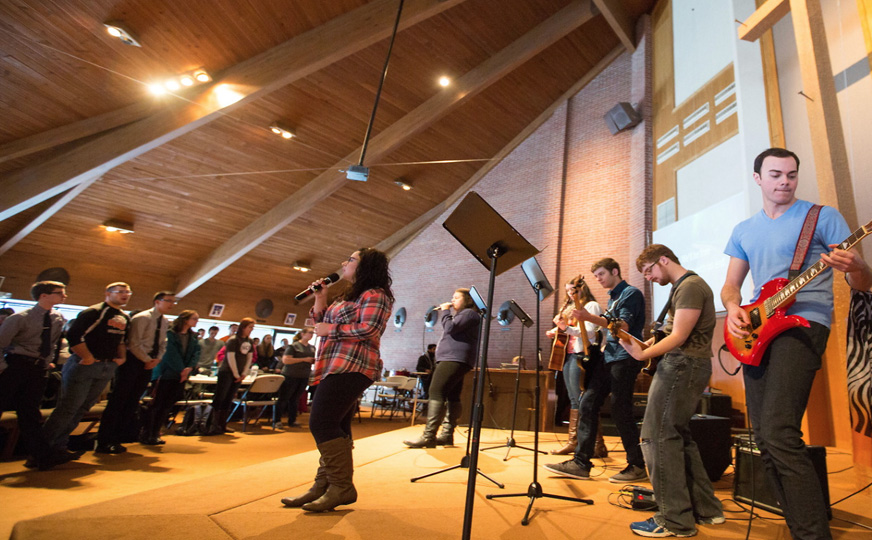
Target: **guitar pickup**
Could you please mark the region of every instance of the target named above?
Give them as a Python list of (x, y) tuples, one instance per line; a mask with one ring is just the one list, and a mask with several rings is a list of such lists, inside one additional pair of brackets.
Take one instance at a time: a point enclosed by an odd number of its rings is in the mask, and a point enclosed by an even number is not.
[(749, 312), (752, 328), (758, 328), (761, 324), (761, 320), (760, 315), (759, 308), (754, 308)]

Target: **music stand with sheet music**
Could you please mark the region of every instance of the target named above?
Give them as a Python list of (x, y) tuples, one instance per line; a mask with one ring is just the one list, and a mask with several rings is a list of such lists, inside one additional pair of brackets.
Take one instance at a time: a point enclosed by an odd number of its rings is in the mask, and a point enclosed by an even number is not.
[(545, 454), (545, 452), (540, 450), (523, 446), (517, 444), (514, 438), (514, 434), (516, 423), (520, 377), (522, 367), (521, 357), (523, 349), (524, 328), (533, 326), (533, 321), (527, 313), (512, 299), (508, 303), (508, 307), (513, 314), (517, 317), (522, 324), (520, 344), (519, 359), (516, 368), (516, 375), (512, 411), (511, 430), (509, 435), (505, 444), (483, 448), (482, 451), (500, 448), (507, 448), (506, 454), (502, 461), (507, 461), (512, 448), (516, 448)]
[(522, 268), (536, 295), (536, 319), (537, 323), (536, 342), (537, 357), (536, 362), (536, 381), (534, 394), (535, 424), (534, 449), (533, 472), (533, 478), (526, 493), (504, 494), (489, 494), (485, 496), (489, 500), (499, 498), (524, 496), (529, 497), (529, 503), (521, 523), (525, 526), (529, 524), (529, 518), (535, 499), (544, 497), (593, 505), (593, 500), (544, 493), (538, 481), (538, 458), (540, 407), (540, 375), (541, 362), (540, 329), (539, 325), (540, 317), (540, 303), (554, 291), (548, 280), (534, 256), (522, 264)]
[[(470, 444), (472, 437), (467, 436), (466, 451), (459, 464), (451, 466), (429, 473), (415, 477), (410, 480), (413, 483), (419, 480), (460, 468), (469, 468)], [(483, 320), (489, 317), (486, 304), (474, 286), (470, 286), (470, 295), (477, 308), (481, 311)], [(485, 474), (476, 468), (476, 473), (482, 476), (502, 489), (504, 485)], [(471, 433), (472, 428), (474, 408), (471, 407), (468, 428)], [(476, 371), (473, 378), (473, 388), (476, 388), (478, 377), (485, 375)], [(476, 342), (479, 346), (481, 339), (482, 325), (479, 325), (478, 337)]]
[[(497, 276), (540, 252), (525, 239), (475, 191), (471, 191), (459, 204), (443, 224), (444, 228), (484, 266), (490, 271), (486, 305), (489, 315), (492, 311), (495, 280)], [(476, 476), (483, 414), (484, 368), (487, 364), (487, 356), (490, 332), (490, 315), (484, 318), (482, 335), (481, 352), (479, 356), (479, 377), (473, 400), (473, 422), (471, 426), (471, 448), (462, 537), (466, 540), (470, 538), (474, 501)]]

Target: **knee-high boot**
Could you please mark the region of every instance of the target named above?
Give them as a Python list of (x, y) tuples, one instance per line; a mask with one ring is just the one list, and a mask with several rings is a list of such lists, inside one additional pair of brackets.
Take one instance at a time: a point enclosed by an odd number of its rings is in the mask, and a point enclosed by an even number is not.
[(435, 448), (436, 444), (436, 433), (445, 413), (445, 401), (430, 400), (428, 403), (428, 416), (424, 431), (419, 439), (412, 441), (403, 441), (405, 445), (411, 448)]
[(324, 467), (327, 479), (327, 488), (323, 495), (313, 501), (302, 505), (303, 510), (315, 512), (332, 511), (336, 506), (354, 503), (357, 499), (357, 493), (353, 483), (353, 465), (352, 442), (349, 437), (342, 437), (319, 444), (318, 448), (324, 461)]
[(559, 449), (550, 451), (552, 455), (562, 455), (573, 454), (576, 450), (578, 441), (577, 437), (578, 421), (578, 409), (571, 409), (568, 427), (568, 435), (569, 437), (566, 445)]
[(314, 501), (321, 497), (327, 490), (328, 485), (327, 472), (323, 455), (319, 461), (319, 466), (315, 478), (314, 483), (306, 493), (298, 497), (292, 497), (282, 498), (281, 501), (286, 507), (300, 507), (307, 503)]
[(602, 426), (601, 421), (598, 425), (596, 440), (595, 444), (594, 455), (591, 457), (598, 458), (604, 458), (608, 457), (608, 450), (605, 444), (602, 432)]
[(462, 412), (462, 403), (458, 401), (456, 402), (448, 402), (447, 410), (440, 434), (436, 440), (436, 444), (442, 446), (449, 445), (453, 445), (453, 436), (454, 430), (457, 425)]

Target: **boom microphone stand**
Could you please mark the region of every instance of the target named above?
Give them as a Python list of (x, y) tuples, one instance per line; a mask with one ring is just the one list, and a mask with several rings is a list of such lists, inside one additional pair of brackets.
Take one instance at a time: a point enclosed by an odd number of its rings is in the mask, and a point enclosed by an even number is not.
[[(503, 461), (507, 461), (512, 448), (518, 448), (544, 454), (546, 453), (540, 450), (519, 445), (517, 445), (514, 438), (514, 434), (516, 423), (517, 409), (519, 394), (519, 387), (521, 368), (521, 364), (520, 359), (522, 352), (519, 352), (519, 359), (516, 373), (515, 386), (512, 410), (511, 432), (505, 444), (491, 447), (483, 448), (482, 451), (499, 448), (508, 448)], [(521, 332), (521, 343), (520, 348), (523, 352), (523, 344), (524, 328), (532, 326), (533, 323), (529, 316), (514, 300), (510, 300), (508, 304), (510, 309), (522, 323)]]
[[(453, 470), (460, 468), (469, 469), (470, 455), (470, 444), (473, 437), (467, 436), (466, 451), (459, 464), (445, 468), (423, 475), (415, 477), (410, 480), (413, 483), (418, 480)], [(482, 320), (488, 320), (487, 307), (476, 289), (473, 285), (470, 289), (470, 294), (479, 309), (482, 313)], [(501, 483), (488, 476), (476, 467), (475, 472), (502, 489), (506, 486)], [(477, 387), (477, 382), (479, 377), (484, 378), (484, 373), (480, 369), (474, 372), (473, 389)], [(469, 429), (472, 430), (473, 422), (474, 407), (470, 407)], [(478, 353), (481, 340), (482, 326), (480, 323), (476, 349)], [(478, 363), (478, 356), (475, 362)], [(484, 368), (486, 371), (486, 364)]]
[(504, 494), (489, 494), (485, 496), (489, 500), (499, 498), (525, 496), (529, 497), (529, 503), (521, 523), (525, 526), (529, 524), (529, 518), (535, 499), (544, 497), (593, 505), (593, 500), (544, 493), (541, 486), (538, 482), (538, 454), (540, 410), (540, 376), (541, 354), (539, 325), (540, 317), (540, 302), (550, 295), (553, 291), (534, 256), (523, 263), (522, 268), (536, 295), (536, 319), (537, 323), (536, 342), (537, 355), (536, 370), (535, 401), (535, 428), (534, 447), (538, 452), (534, 453), (533, 470), (533, 478), (526, 493)]

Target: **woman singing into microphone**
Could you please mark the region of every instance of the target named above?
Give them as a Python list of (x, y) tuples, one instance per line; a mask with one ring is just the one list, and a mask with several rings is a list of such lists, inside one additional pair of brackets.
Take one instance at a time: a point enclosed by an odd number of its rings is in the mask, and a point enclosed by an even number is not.
[(313, 384), (319, 385), (313, 401), (309, 422), (310, 430), (316, 442), (321, 458), (314, 485), (301, 497), (281, 499), (284, 506), (300, 507), (308, 511), (329, 511), (340, 505), (350, 504), (356, 501), (357, 493), (352, 481), (353, 471), (351, 421), (360, 396), (380, 376), (382, 368), (379, 349), (380, 340), (390, 319), (393, 297), (386, 254), (371, 248), (365, 248), (353, 253), (349, 259), (342, 263), (342, 279), (351, 284), (348, 290), (328, 306), (326, 287), (321, 286), (323, 279), (312, 284), (321, 288), (314, 293), (315, 301), (309, 315), (317, 322), (314, 331), (319, 340), (313, 371)]
[[(403, 441), (409, 448), (433, 448), (438, 445), (453, 445), (453, 433), (462, 412), (462, 406), (460, 397), (465, 374), (473, 368), (476, 356), (476, 347), (481, 316), (475, 306), (468, 289), (462, 288), (455, 291), (451, 301), (441, 304), (439, 314), (443, 327), (443, 335), (436, 348), (436, 366), (430, 383), (427, 422), (423, 433), (417, 441)], [(437, 438), (436, 432), (442, 422), (442, 431)]]

